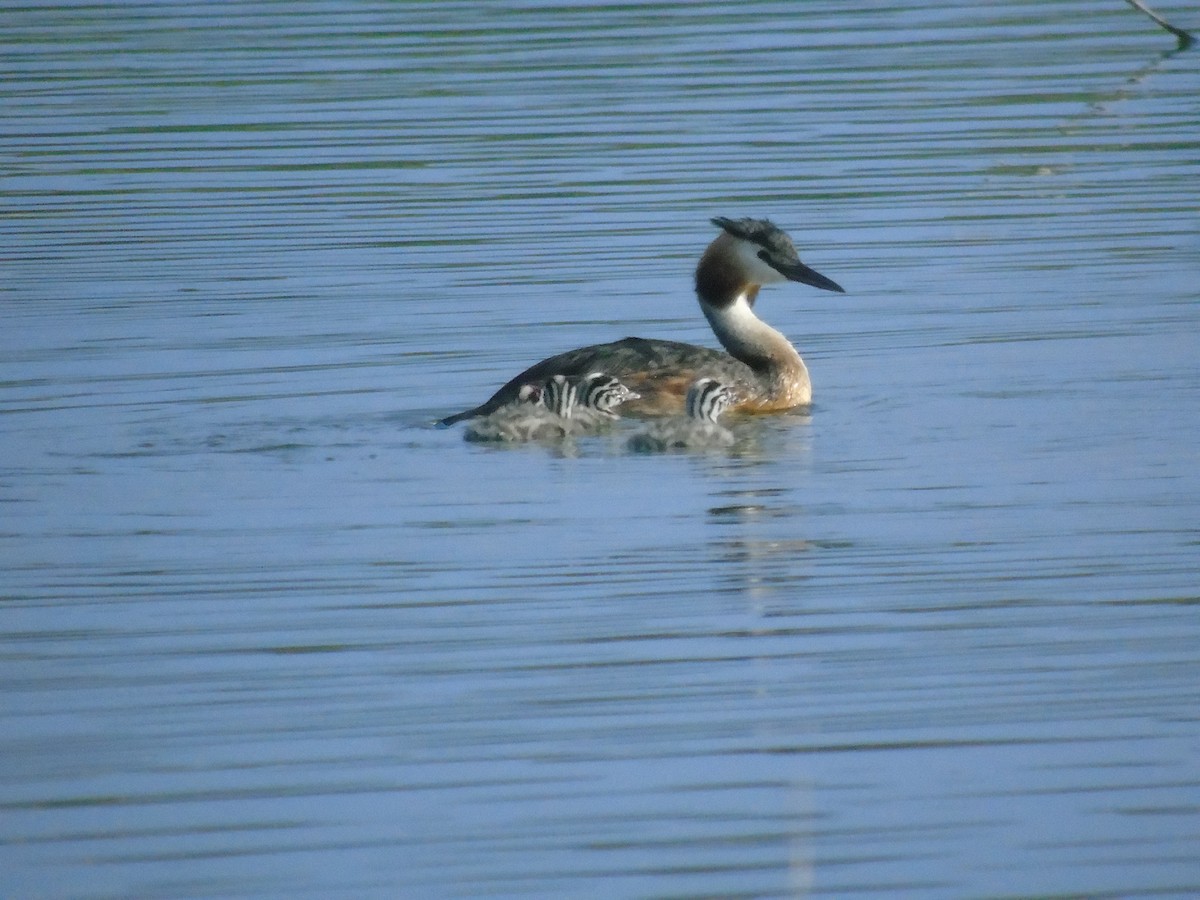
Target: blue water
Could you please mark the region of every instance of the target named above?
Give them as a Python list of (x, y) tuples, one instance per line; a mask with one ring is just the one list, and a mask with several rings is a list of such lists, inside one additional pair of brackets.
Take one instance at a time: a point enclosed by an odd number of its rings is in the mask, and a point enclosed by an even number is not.
[[(930, 3), (383, 4), (47, 5), (9, 8), (0, 40), (0, 268), (0, 897), (1046, 897), (1189, 897), (1200, 893), (1200, 496), (1198, 55), (1116, 0), (1057, 0), (954, 7)], [(802, 349), (815, 384), (811, 411), (735, 423), (734, 452), (630, 456), (617, 435), (556, 446), (483, 447), (433, 421), (480, 401), (530, 362), (571, 347), (633, 334), (713, 344), (690, 287), (712, 216), (769, 216), (794, 236), (806, 262), (848, 288), (844, 297), (789, 284), (764, 289), (756, 309)], [(1187, 4), (1157, 2), (1158, 12), (1200, 30)]]

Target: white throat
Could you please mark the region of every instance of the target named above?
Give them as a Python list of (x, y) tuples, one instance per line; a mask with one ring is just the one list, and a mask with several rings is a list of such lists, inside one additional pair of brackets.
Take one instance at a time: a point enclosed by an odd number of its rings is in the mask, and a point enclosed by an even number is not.
[(741, 239), (734, 239), (732, 243), (733, 254), (742, 273), (746, 280), (761, 285), (780, 283), (787, 279), (758, 256), (762, 250), (760, 246), (752, 242)]
[(722, 344), (730, 354), (755, 368), (789, 363), (800, 359), (799, 354), (784, 335), (761, 320), (754, 312), (747, 298), (747, 291), (742, 291), (733, 303), (718, 309), (702, 302), (701, 307), (714, 332)]

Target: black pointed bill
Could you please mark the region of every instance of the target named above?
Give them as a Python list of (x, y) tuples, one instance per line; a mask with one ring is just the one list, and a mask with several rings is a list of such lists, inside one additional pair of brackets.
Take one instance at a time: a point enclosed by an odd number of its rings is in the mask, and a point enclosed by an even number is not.
[(844, 289), (834, 281), (822, 275), (806, 265), (798, 261), (785, 261), (774, 258), (767, 251), (763, 251), (758, 254), (761, 259), (789, 280), (806, 284), (824, 290), (845, 293)]

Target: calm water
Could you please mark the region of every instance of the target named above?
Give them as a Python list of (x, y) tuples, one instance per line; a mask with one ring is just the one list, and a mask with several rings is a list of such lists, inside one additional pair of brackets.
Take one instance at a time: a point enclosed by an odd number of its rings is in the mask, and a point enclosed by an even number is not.
[[(1200, 884), (1200, 59), (1118, 0), (1050, 0), (965, 4), (896, 3), (296, 3), (7, 6), (0, 41), (3, 215), (0, 219), (0, 648), (0, 897), (846, 897), (1196, 896)], [(758, 309), (806, 353), (817, 394), (812, 412), (739, 424), (735, 453), (636, 457), (607, 440), (501, 450), (467, 444), (432, 420), (479, 401), (527, 363), (575, 345), (633, 334), (711, 343), (689, 282), (712, 216), (769, 215), (794, 235), (809, 263), (848, 288), (844, 298), (791, 285), (764, 290)], [(1158, 11), (1200, 30), (1195, 6), (1160, 0)]]

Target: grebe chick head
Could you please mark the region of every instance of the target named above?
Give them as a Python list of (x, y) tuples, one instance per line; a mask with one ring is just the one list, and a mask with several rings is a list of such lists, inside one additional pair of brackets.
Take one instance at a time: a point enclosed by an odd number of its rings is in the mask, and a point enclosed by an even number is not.
[(686, 413), (689, 418), (701, 421), (716, 422), (720, 415), (735, 402), (736, 398), (732, 389), (711, 377), (697, 379), (690, 387), (685, 400)]
[(544, 390), (542, 386), (534, 384), (525, 384), (520, 387), (517, 396), (517, 404), (535, 405), (542, 404), (544, 394)]
[(640, 395), (632, 390), (615, 377), (602, 372), (593, 372), (583, 377), (579, 388), (577, 401), (579, 406), (593, 411), (609, 418), (616, 418), (615, 408), (629, 400), (639, 399)]

